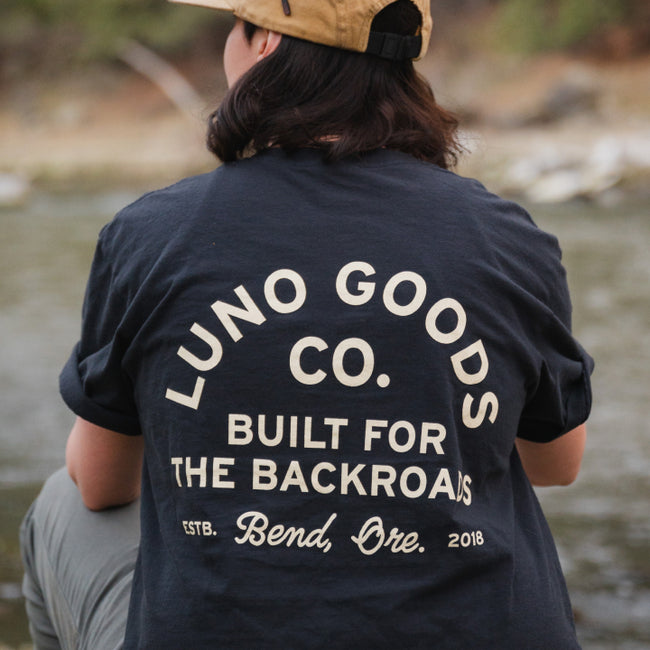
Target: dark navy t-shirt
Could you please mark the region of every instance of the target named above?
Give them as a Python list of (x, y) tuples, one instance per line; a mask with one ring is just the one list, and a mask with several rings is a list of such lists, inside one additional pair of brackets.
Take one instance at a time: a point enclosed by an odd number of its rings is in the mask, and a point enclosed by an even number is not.
[(135, 576), (125, 647), (132, 648), (576, 648), (569, 601), (551, 535), (513, 444), (517, 435), (538, 442), (551, 441), (584, 421), (589, 413), (591, 360), (570, 334), (570, 300), (556, 239), (538, 229), (522, 209), (489, 193), (479, 184), (400, 153), (383, 150), (337, 164), (324, 163), (317, 151), (269, 151), (147, 195), (121, 212), (101, 233), (86, 295), (81, 339), (61, 376), (62, 395), (74, 412), (93, 423), (128, 435), (145, 435), (142, 499), (142, 543)]

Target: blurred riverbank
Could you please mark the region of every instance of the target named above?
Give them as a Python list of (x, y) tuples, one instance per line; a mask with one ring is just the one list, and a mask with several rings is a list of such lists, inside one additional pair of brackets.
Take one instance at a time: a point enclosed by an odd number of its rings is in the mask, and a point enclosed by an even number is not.
[[(431, 83), (441, 104), (460, 115), (463, 142), (468, 150), (459, 163), (458, 172), (479, 178), (495, 191), (532, 202), (553, 203), (579, 198), (602, 200), (650, 193), (650, 54), (615, 61), (555, 54), (524, 58), (476, 50), (470, 54), (448, 44), (434, 48), (418, 66)], [(156, 186), (211, 168), (216, 162), (204, 147), (205, 121), (226, 90), (219, 60), (204, 58), (178, 64), (177, 69), (196, 91), (196, 101), (179, 109), (153, 80), (123, 65), (99, 66), (55, 79), (34, 78), (3, 89), (4, 100), (0, 106), (0, 204), (25, 200), (34, 187), (75, 188), (131, 184)]]

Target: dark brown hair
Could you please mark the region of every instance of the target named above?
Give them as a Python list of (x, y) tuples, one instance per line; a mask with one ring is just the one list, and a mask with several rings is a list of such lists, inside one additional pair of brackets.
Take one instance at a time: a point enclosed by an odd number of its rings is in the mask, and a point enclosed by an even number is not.
[[(271, 147), (279, 147), (290, 151), (305, 147), (318, 148), (331, 161), (383, 147), (401, 151), (446, 168), (452, 166), (460, 149), (456, 138), (458, 123), (454, 116), (437, 105), (428, 82), (415, 71), (412, 61), (390, 61), (371, 55), (332, 48), (284, 35), (276, 51), (249, 69), (230, 89), (219, 108), (209, 117), (208, 148), (223, 161), (231, 161)], [(373, 22), (373, 31), (414, 34), (419, 27), (420, 15), (409, 0), (398, 0), (379, 13)], [(244, 26), (247, 39), (252, 36), (256, 27), (249, 24)]]

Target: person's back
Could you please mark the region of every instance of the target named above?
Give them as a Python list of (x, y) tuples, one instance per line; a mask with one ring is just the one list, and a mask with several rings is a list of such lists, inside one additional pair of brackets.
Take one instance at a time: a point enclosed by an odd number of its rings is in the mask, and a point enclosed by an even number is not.
[[(351, 84), (334, 76), (317, 90), (348, 109), (324, 122), (315, 119), (325, 102), (308, 104), (309, 86), (280, 106), (274, 105), (315, 45), (284, 37), (278, 47), (237, 80), (211, 124), (210, 147), (228, 162), (213, 172), (147, 195), (123, 211), (103, 230), (89, 283), (82, 338), (60, 378), (63, 397), (78, 416), (106, 429), (144, 438), (141, 547), (133, 584), (125, 648), (231, 647), (236, 648), (577, 648), (569, 601), (553, 542), (526, 473), (548, 476), (528, 459), (529, 450), (568, 440), (588, 416), (591, 361), (570, 334), (570, 304), (556, 239), (538, 230), (525, 211), (444, 169), (453, 156), (454, 120), (424, 97), (421, 82), (410, 76), (402, 105), (377, 141), (352, 108), (386, 124), (391, 102), (363, 107), (364, 98), (333, 95), (332, 88)], [(371, 89), (412, 64), (322, 49), (319, 61), (347, 58)], [(68, 464), (88, 504), (95, 506), (84, 485), (85, 468), (72, 437)], [(237, 3), (236, 15), (252, 20), (256, 10), (274, 11), (270, 1)], [(423, 46), (409, 40), (388, 49), (409, 60)], [(303, 3), (277, 1), (281, 16), (299, 16)], [(572, 470), (557, 474), (551, 467), (547, 475), (562, 483)], [(246, 37), (254, 45), (261, 31), (250, 25)], [(429, 107), (419, 114), (409, 108), (419, 102)]]
[[(554, 425), (543, 421), (525, 387), (540, 382), (537, 368), (550, 335), (567, 348), (562, 366), (581, 374), (581, 354), (559, 318), (547, 315), (567, 308), (555, 241), (534, 228), (524, 212), (489, 195), (481, 186), (400, 153), (379, 150), (356, 161), (324, 163), (319, 152), (273, 150), (145, 198), (118, 217), (105, 235), (113, 247), (104, 252), (116, 267), (128, 269), (134, 257), (143, 273), (124, 273), (125, 286), (111, 288), (116, 295), (136, 295), (129, 306), (129, 323), (139, 338), (123, 368), (137, 387), (136, 408), (146, 441), (146, 471), (154, 497), (143, 499), (143, 552), (132, 605), (133, 647), (175, 647), (184, 640), (193, 647), (235, 638), (240, 647), (496, 647), (516, 647), (531, 634), (541, 647), (572, 647), (570, 612), (553, 544), (526, 477), (512, 449), (520, 418), (534, 436)], [(151, 219), (163, 220), (156, 238), (146, 226)], [(173, 598), (174, 617), (158, 618)], [(546, 399), (547, 415), (564, 406)], [(583, 417), (583, 395), (571, 418)], [(257, 191), (242, 197), (246, 183)], [(92, 320), (88, 330), (102, 331)]]

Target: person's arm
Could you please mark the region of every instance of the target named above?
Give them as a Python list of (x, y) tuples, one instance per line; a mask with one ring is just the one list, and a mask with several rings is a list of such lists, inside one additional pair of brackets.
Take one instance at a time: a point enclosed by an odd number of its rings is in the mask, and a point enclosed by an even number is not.
[(538, 486), (569, 485), (576, 479), (579, 471), (584, 451), (586, 439), (586, 425), (582, 424), (551, 442), (547, 443), (537, 443), (519, 438), (516, 439), (516, 445), (522, 464), (527, 475), (532, 484)]
[(139, 497), (144, 444), (143, 436), (128, 436), (94, 425), (78, 416), (69, 436), (66, 449), (66, 463), (69, 474), (78, 487), (85, 505), (92, 510), (100, 510), (129, 503)]

